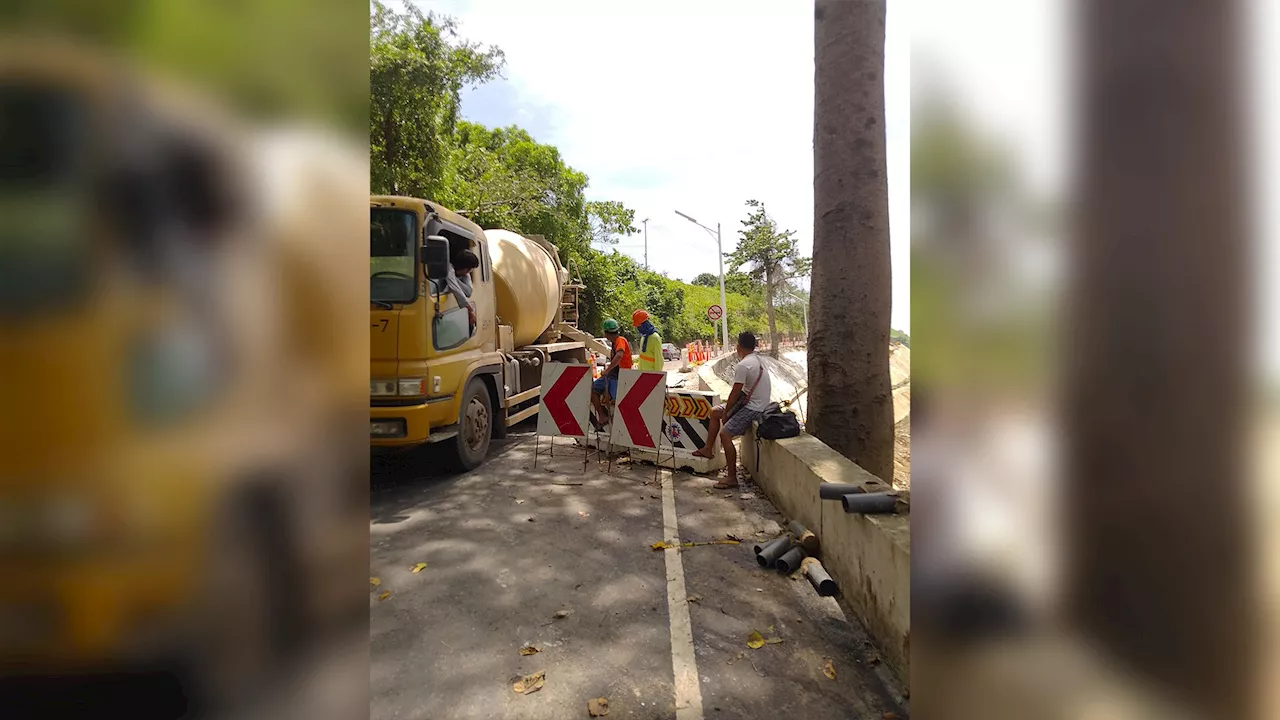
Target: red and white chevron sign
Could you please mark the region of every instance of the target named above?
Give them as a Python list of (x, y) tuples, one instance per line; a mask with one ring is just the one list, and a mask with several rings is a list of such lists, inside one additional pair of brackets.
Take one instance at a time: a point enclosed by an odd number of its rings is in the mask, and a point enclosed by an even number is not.
[(540, 406), (537, 431), (539, 435), (551, 436), (586, 437), (590, 404), (590, 385), (592, 376), (589, 365), (560, 363), (545, 363), (542, 370)]
[(611, 430), (612, 436), (610, 442), (618, 445), (655, 450), (661, 434), (661, 426), (664, 406), (666, 399), (666, 372), (648, 372), (624, 369), (619, 371), (618, 394)]

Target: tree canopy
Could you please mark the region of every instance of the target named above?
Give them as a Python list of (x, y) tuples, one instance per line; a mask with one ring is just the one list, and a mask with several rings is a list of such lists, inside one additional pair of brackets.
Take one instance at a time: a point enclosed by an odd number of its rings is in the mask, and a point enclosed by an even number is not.
[(454, 19), (423, 13), (410, 3), (402, 15), (373, 0), (370, 17), (369, 75), (371, 184), (374, 194), (399, 194), (429, 198), (438, 196), (450, 142), (459, 118), (461, 90), (467, 85), (483, 82), (498, 76), (505, 60), (500, 50), (459, 39)]
[[(775, 221), (771, 218), (762, 202), (753, 199), (747, 201), (748, 217), (742, 221), (743, 228), (739, 232), (739, 242), (734, 252), (726, 254), (733, 273), (746, 268), (746, 275), (754, 282), (762, 285), (771, 338), (776, 338), (775, 298), (791, 279), (809, 274), (810, 260), (801, 256), (794, 230), (779, 230)], [(776, 355), (777, 345), (774, 341), (773, 350)], [(726, 276), (726, 289), (730, 281)]]
[[(373, 191), (429, 198), (467, 216), (484, 228), (501, 228), (527, 235), (542, 235), (558, 247), (562, 261), (581, 277), (586, 288), (581, 298), (580, 325), (595, 335), (606, 317), (618, 319), (626, 335), (635, 336), (628, 319), (636, 308), (648, 309), (665, 340), (676, 343), (719, 338), (719, 325), (706, 318), (707, 307), (720, 303), (718, 274), (705, 273), (692, 285), (644, 269), (640, 262), (607, 247), (636, 232), (634, 210), (615, 200), (588, 197), (589, 177), (566, 163), (556, 146), (541, 143), (520, 127), (492, 128), (460, 118), (460, 89), (497, 78), (504, 62), (501, 50), (459, 38), (454, 20), (410, 9), (398, 15), (375, 1), (371, 11), (370, 139)], [(726, 274), (727, 308), (732, 333), (748, 330), (759, 333), (768, 325), (762, 284), (743, 271)], [(784, 333), (802, 333), (802, 308), (794, 306), (779, 309), (775, 319)]]

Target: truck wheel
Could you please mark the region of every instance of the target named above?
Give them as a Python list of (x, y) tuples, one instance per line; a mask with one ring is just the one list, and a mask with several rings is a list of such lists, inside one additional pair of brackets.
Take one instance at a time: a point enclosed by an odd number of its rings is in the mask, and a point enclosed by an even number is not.
[(454, 441), (455, 464), (461, 471), (469, 471), (479, 466), (485, 458), (489, 449), (494, 421), (490, 396), (483, 381), (476, 377), (470, 381), (463, 396), (459, 412), (458, 433)]

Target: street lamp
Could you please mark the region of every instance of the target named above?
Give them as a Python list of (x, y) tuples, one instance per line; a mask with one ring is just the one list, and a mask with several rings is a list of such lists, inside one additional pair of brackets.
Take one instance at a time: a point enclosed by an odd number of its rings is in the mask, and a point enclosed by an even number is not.
[(719, 222), (713, 232), (710, 228), (700, 223), (693, 218), (675, 209), (676, 214), (702, 228), (715, 236), (717, 244), (717, 254), (719, 262), (720, 299), (721, 297), (723, 346), (726, 351), (730, 347), (727, 318), (727, 306), (725, 286), (725, 278), (723, 264), (723, 256), (720, 227)]
[(783, 290), (782, 292), (794, 299), (801, 302), (803, 311), (804, 323), (806, 338), (806, 345), (807, 341), (809, 328), (807, 311), (808, 303), (803, 299), (787, 290)]

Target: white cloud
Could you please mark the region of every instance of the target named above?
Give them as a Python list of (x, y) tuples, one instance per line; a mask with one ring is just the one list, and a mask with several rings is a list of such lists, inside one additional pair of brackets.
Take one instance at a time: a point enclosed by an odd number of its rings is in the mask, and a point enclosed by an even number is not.
[[(747, 198), (761, 199), (782, 227), (796, 230), (806, 255), (811, 251), (813, 220), (813, 4), (754, 0), (653, 1), (634, 5), (583, 0), (533, 2), (514, 0), (417, 0), (418, 7), (457, 17), (463, 38), (499, 46), (507, 55), (506, 81), (464, 98), (463, 115), (490, 124), (520, 124), (561, 149), (568, 164), (589, 174), (591, 198), (618, 200), (637, 211), (637, 219), (649, 218), (649, 257), (652, 268), (685, 279), (717, 269), (715, 246), (705, 232), (673, 214), (676, 208), (711, 226), (721, 222), (726, 250), (732, 249)], [(909, 115), (907, 26), (891, 3), (886, 50), (887, 118), (894, 288), (893, 326), (909, 331)], [(630, 238), (624, 252), (642, 260), (639, 238)]]

